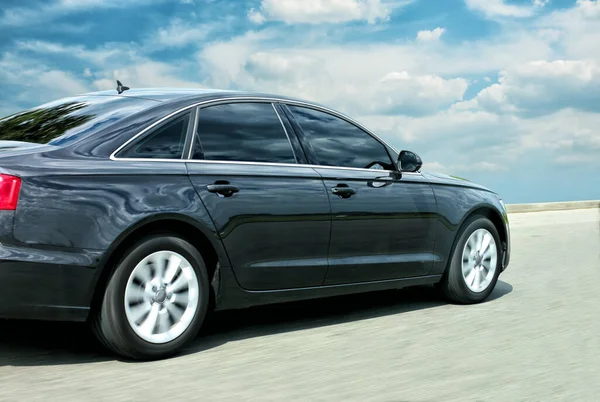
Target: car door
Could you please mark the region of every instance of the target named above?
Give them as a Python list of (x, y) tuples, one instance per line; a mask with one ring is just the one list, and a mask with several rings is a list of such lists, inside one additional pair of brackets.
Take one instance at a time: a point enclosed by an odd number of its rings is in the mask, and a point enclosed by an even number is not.
[(434, 260), (435, 220), (436, 205), (431, 185), (419, 174), (399, 173), (389, 154), (392, 150), (354, 123), (323, 110), (289, 104), (284, 108), (316, 170), (322, 176), (330, 200), (332, 212), (332, 232), (328, 257), (329, 265), (325, 284), (340, 284), (405, 278), (426, 275), (430, 272)]
[(282, 120), (273, 104), (258, 101), (250, 102), (238, 101), (207, 106), (197, 109), (196, 128), (187, 165), (192, 182), (213, 220), (229, 256), (236, 279), (243, 288), (251, 290), (269, 290), (320, 286), (324, 280), (327, 268), (327, 256), (330, 237), (330, 208), (328, 196), (318, 173), (307, 165), (298, 141), (286, 120)]

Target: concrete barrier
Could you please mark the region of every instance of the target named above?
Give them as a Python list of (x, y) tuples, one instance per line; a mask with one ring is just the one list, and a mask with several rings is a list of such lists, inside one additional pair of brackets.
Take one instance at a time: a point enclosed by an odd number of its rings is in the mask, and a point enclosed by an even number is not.
[(590, 201), (581, 201), (559, 202), (540, 203), (522, 204), (506, 204), (506, 206), (508, 213), (517, 213), (536, 212), (547, 211), (570, 210), (581, 209), (600, 208), (600, 200), (592, 200)]

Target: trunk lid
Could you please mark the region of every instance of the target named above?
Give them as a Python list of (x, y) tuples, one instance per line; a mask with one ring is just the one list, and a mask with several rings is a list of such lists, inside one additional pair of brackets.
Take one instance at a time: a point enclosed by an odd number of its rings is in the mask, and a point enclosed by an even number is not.
[(56, 149), (56, 146), (26, 142), (16, 141), (4, 141), (0, 140), (0, 158), (11, 157), (30, 154), (34, 153), (50, 151), (51, 150)]

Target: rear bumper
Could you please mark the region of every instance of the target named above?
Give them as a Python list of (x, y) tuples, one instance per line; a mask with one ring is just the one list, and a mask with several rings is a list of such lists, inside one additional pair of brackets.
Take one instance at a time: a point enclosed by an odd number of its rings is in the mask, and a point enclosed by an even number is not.
[(1, 244), (0, 249), (0, 317), (4, 318), (79, 321), (87, 320), (97, 271), (95, 267), (102, 253), (86, 251), (76, 251), (52, 250)]

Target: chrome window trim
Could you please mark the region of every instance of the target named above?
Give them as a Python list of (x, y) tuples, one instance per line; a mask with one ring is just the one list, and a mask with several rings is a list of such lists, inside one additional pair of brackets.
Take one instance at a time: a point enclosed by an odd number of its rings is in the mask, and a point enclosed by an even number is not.
[[(296, 163), (292, 164), (288, 163), (254, 162), (219, 160), (203, 160), (181, 159), (139, 158), (117, 158), (116, 161), (133, 162), (159, 162), (182, 163), (192, 163), (215, 164), (249, 165), (266, 166), (292, 167), (329, 169), (342, 170), (347, 170), (371, 172), (376, 172), (399, 173), (396, 171), (387, 170), (381, 169), (369, 169), (344, 167), (321, 165), (302, 164)], [(415, 175), (422, 176), (420, 172), (399, 172), (403, 175)]]
[[(153, 128), (176, 115), (194, 107), (206, 107), (214, 104), (227, 103), (234, 101), (242, 101), (247, 102), (258, 101), (264, 103), (277, 103), (290, 104), (310, 108), (331, 114), (348, 122), (355, 125), (360, 128), (383, 144), (394, 150), (394, 152), (399, 153), (397, 150), (361, 124), (349, 117), (341, 113), (329, 108), (302, 101), (284, 99), (273, 97), (257, 97), (235, 96), (231, 96), (218, 99), (207, 100), (189, 105), (175, 111), (160, 119), (144, 129), (113, 151), (109, 157), (112, 160), (128, 160), (125, 158), (117, 158), (115, 155), (132, 142)], [(372, 170), (370, 169), (348, 168), (344, 169), (349, 169)], [(158, 159), (147, 158), (147, 160), (152, 160), (156, 161)], [(140, 160), (136, 158), (127, 158), (129, 159)], [(188, 160), (190, 160), (188, 153)]]
[[(273, 107), (287, 136), (295, 156), (295, 152), (286, 129), (273, 103), (290, 104), (310, 108), (331, 114), (348, 122), (355, 125), (360, 128), (383, 144), (391, 148), (394, 152), (399, 153), (394, 147), (390, 145), (368, 129), (353, 119), (341, 113), (329, 108), (302, 101), (284, 99), (272, 97), (255, 97), (233, 96), (217, 99), (213, 99), (192, 104), (177, 110), (158, 120), (135, 135), (112, 152), (108, 159), (115, 161), (135, 162), (206, 163), (247, 165), (279, 166), (282, 167), (291, 167), (295, 166), (300, 167), (362, 171), (395, 173), (397, 171), (385, 170), (380, 170), (321, 165), (259, 162), (229, 161), (205, 160), (195, 160), (191, 159), (191, 153), (193, 149), (193, 142), (196, 135), (192, 136), (192, 141), (187, 159), (171, 159), (149, 158), (119, 158), (114, 156), (119, 152), (141, 136), (176, 115), (193, 108), (197, 108), (194, 120), (194, 134), (196, 134), (199, 109), (205, 107), (217, 104), (226, 103), (231, 103), (237, 101), (249, 102), (258, 101), (262, 103), (270, 103)], [(415, 175), (422, 176), (420, 172), (400, 172), (403, 174)]]

